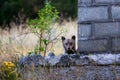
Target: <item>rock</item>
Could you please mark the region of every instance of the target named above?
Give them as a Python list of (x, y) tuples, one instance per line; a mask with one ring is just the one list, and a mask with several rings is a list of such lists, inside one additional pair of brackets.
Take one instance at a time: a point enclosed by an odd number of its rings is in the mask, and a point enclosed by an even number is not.
[(97, 65), (105, 65), (116, 64), (120, 64), (120, 60), (119, 57), (120, 59), (120, 54), (114, 54), (108, 53), (105, 53), (101, 54), (97, 54), (91, 55), (87, 55), (88, 58), (93, 60)]
[(76, 59), (75, 60), (80, 58), (80, 55), (76, 54), (70, 54), (70, 58), (72, 59)]
[(88, 57), (85, 56), (80, 58), (76, 60), (75, 61), (75, 65), (79, 66), (88, 65), (95, 63), (93, 60)]
[(58, 64), (56, 65), (64, 66), (68, 66), (73, 65), (73, 63), (68, 54), (63, 55), (61, 56)]
[(56, 55), (52, 52), (51, 52), (47, 54), (49, 55), (47, 56), (45, 56), (45, 60), (48, 61), (54, 58), (55, 56)]
[(50, 52), (49, 54), (48, 52), (48, 56), (53, 57), (56, 55), (52, 52)]
[(30, 66), (34, 65), (35, 67), (40, 66), (61, 66), (59, 67), (63, 66), (67, 66), (65, 67), (70, 66), (74, 66), (72, 65), (77, 66), (89, 65), (87, 66), (92, 65), (105, 65), (116, 64), (120, 64), (120, 54), (99, 54), (85, 55), (81, 55), (81, 56), (78, 54), (62, 54), (58, 56), (55, 56), (53, 52), (50, 52), (45, 58), (38, 54), (29, 54), (31, 55), (21, 57), (19, 61), (21, 66), (22, 67), (26, 66)]
[(120, 54), (117, 54), (116, 58), (116, 62), (114, 63), (119, 64), (120, 64)]
[(51, 58), (47, 59), (48, 63), (52, 66), (56, 66), (55, 65), (60, 62), (60, 56), (57, 56), (53, 57), (49, 57)]
[[(74, 60), (71, 59), (70, 55), (67, 54), (63, 54), (58, 56), (53, 57), (48, 60), (48, 63), (53, 66), (69, 66), (74, 64)], [(72, 55), (72, 54), (71, 53), (71, 55)]]
[(25, 56), (24, 56), (20, 58), (19, 62), (21, 67), (25, 67), (23, 66), (28, 63), (26, 61), (27, 59), (27, 57)]
[[(20, 61), (20, 65), (24, 67), (25, 66), (33, 66), (33, 63), (35, 67), (39, 66), (43, 66), (48, 68), (46, 69), (52, 69), (50, 70), (49, 70), (50, 78), (51, 80), (51, 73), (53, 76), (53, 72), (55, 73), (54, 75), (54, 80), (120, 80), (120, 62), (120, 54), (96, 54), (86, 55), (70, 54), (64, 54), (57, 56), (54, 55), (54, 53), (49, 53), (45, 58), (40, 55), (34, 54), (33, 54), (26, 56), (21, 57), (19, 63)], [(40, 71), (43, 71), (45, 68), (41, 68), (40, 67)], [(42, 76), (46, 76), (46, 74), (42, 74)], [(111, 65), (111, 64), (115, 64), (116, 65)], [(47, 71), (46, 71), (47, 73), (49, 72)], [(58, 76), (59, 74), (59, 77), (56, 77)], [(58, 67), (60, 68), (57, 68)]]
[(31, 55), (21, 57), (19, 61), (21, 67), (28, 66), (35, 66), (35, 67), (48, 65), (47, 61), (39, 54), (29, 54)]

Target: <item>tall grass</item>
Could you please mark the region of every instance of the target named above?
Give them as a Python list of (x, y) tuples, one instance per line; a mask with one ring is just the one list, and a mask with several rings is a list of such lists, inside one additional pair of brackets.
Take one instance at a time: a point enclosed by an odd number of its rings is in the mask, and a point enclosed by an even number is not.
[[(10, 30), (10, 31), (0, 29), (0, 62), (4, 61), (5, 60), (13, 60), (14, 58), (18, 58), (22, 55), (26, 55), (28, 52), (33, 51), (37, 43), (38, 38), (34, 33), (30, 33), (31, 31), (27, 25), (25, 24), (24, 26), (28, 27), (23, 29), (21, 27), (24, 25), (20, 24), (22, 25), (17, 25), (13, 24), (11, 25), (12, 27)], [(61, 36), (64, 36), (68, 38), (71, 38), (72, 35), (76, 35), (77, 37), (77, 22), (76, 20), (72, 21), (71, 19), (68, 21), (64, 20), (62, 24), (56, 23), (54, 26), (56, 30), (54, 31), (59, 32), (60, 30), (61, 29), (66, 31), (59, 36), (59, 40), (52, 45), (52, 49), (50, 45), (50, 47), (48, 52), (46, 53), (53, 52), (57, 55), (62, 54), (60, 53), (64, 53), (64, 51), (61, 40)]]
[[(34, 50), (38, 40), (38, 37), (33, 33), (31, 33), (31, 31), (27, 25), (25, 24), (26, 25), (20, 24), (22, 25), (15, 25), (14, 23), (11, 25), (12, 27), (9, 31), (0, 29), (0, 63), (4, 62), (5, 61), (10, 61), (14, 63), (16, 63), (18, 64), (19, 59), (22, 55), (26, 55), (30, 52)], [(57, 55), (65, 53), (64, 52), (64, 50), (62, 45), (61, 36), (65, 36), (67, 38), (71, 38), (72, 35), (76, 35), (77, 37), (77, 20), (71, 21), (73, 20), (66, 21), (65, 19), (62, 24), (56, 23), (55, 24), (53, 27), (56, 28), (53, 31), (53, 38), (55, 34), (57, 35), (62, 30), (64, 30), (62, 34), (58, 37), (58, 39), (53, 45), (50, 45), (48, 50), (47, 53), (52, 52), (53, 52)], [(20, 69), (19, 65), (16, 66), (18, 66), (17, 68), (19, 75), (20, 73), (21, 79), (19, 80), (51, 80), (51, 79), (53, 80), (58, 78), (59, 80), (60, 76), (56, 77), (56, 75), (59, 74), (52, 69), (54, 68), (50, 68), (49, 72), (48, 73), (48, 69), (44, 68), (38, 68), (37, 71), (34, 67), (34, 66), (30, 68), (24, 69), (25, 70)], [(27, 28), (22, 28), (20, 27), (24, 26)], [(52, 46), (52, 49), (51, 47)]]
[[(89, 78), (93, 79), (94, 76), (95, 80), (107, 80), (107, 79), (104, 79), (102, 75), (99, 75), (101, 72), (102, 71), (106, 70), (108, 68), (104, 68), (108, 66), (92, 66), (94, 65), (88, 66), (80, 66), (62, 67), (49, 67), (51, 68), (45, 67), (40, 67), (36, 68), (33, 66), (27, 68), (21, 69), (18, 63), (19, 58), (23, 55), (27, 55), (30, 51), (34, 50), (35, 46), (36, 46), (37, 42), (38, 39), (36, 35), (32, 33), (30, 33), (31, 31), (28, 27), (24, 29), (20, 28), (18, 29), (19, 26), (15, 25), (13, 25), (13, 28), (9, 31), (4, 30), (0, 29), (0, 63), (4, 62), (5, 61), (10, 61), (16, 64), (17, 68), (17, 72), (20, 76), (21, 77), (17, 80), (79, 80), (83, 78), (84, 79), (90, 80)], [(61, 40), (61, 36), (65, 36), (67, 38), (71, 38), (72, 35), (76, 35), (77, 37), (77, 23), (76, 19), (75, 21), (70, 20), (69, 22), (67, 21), (65, 21), (61, 24), (57, 23), (53, 26), (57, 27), (55, 31), (59, 31), (61, 29), (66, 30), (60, 37), (59, 35), (59, 40), (55, 43), (53, 45), (47, 53), (51, 51), (58, 55), (62, 53), (64, 53), (64, 51)], [(118, 70), (116, 69), (117, 66), (109, 66), (111, 67), (110, 69), (116, 68), (113, 70), (113, 72), (116, 77), (117, 78), (113, 79), (108, 78), (108, 79), (109, 80), (120, 80), (119, 76), (117, 76), (117, 72)], [(112, 71), (110, 72), (108, 72), (112, 74)], [(89, 76), (87, 75), (92, 74)], [(1, 63), (0, 65), (1, 67)], [(93, 73), (90, 73), (91, 72)]]

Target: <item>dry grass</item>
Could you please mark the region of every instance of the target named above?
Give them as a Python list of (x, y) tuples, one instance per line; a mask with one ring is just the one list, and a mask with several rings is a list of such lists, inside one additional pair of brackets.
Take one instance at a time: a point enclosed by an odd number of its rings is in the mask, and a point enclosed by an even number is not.
[[(38, 39), (36, 35), (32, 33), (28, 33), (31, 31), (27, 28), (25, 29), (21, 29), (13, 28), (9, 32), (0, 29), (0, 63), (2, 63), (4, 61), (11, 61), (16, 63), (17, 61), (17, 64), (19, 59), (22, 55), (26, 55), (26, 54), (34, 49)], [(106, 79), (102, 79), (100, 75), (98, 75), (95, 70), (101, 71), (102, 70), (101, 66), (100, 68), (96, 66), (85, 66), (81, 67), (77, 66), (71, 66), (70, 68), (62, 67), (57, 68), (53, 67), (50, 67), (49, 69), (46, 67), (41, 67), (35, 68), (34, 66), (26, 68), (27, 69), (21, 69), (18, 64), (17, 69), (18, 69), (18, 73), (20, 73), (21, 77), (22, 78), (18, 80), (80, 80), (80, 76), (86, 79), (87, 76), (87, 80), (89, 80), (89, 76), (86, 75), (88, 72), (89, 71), (93, 72), (94, 69), (94, 73), (89, 73), (92, 75), (97, 74), (95, 79), (96, 80), (108, 80)], [(57, 33), (62, 28), (67, 31), (60, 36), (58, 42), (54, 44), (52, 49), (50, 51), (54, 52), (57, 56), (58, 55), (65, 52), (64, 51), (61, 41), (61, 36), (65, 36), (65, 37), (69, 38), (73, 35), (76, 35), (77, 37), (77, 21), (72, 21), (70, 20), (69, 22), (65, 21), (60, 25), (57, 23), (55, 25)], [(111, 80), (119, 80), (120, 80), (120, 78), (116, 76), (116, 78)], [(13, 27), (18, 27), (15, 25), (13, 25)], [(90, 71), (89, 68), (90, 67)], [(112, 79), (108, 79), (110, 80)]]
[[(37, 43), (38, 38), (35, 34), (31, 33), (30, 34), (30, 30), (29, 28), (23, 29), (21, 29), (21, 27), (18, 29), (19, 26), (18, 26), (14, 24), (11, 26), (13, 27), (9, 32), (5, 30), (1, 30), (0, 28), (0, 63), (2, 63), (4, 61), (11, 61), (15, 63), (17, 62), (17, 64), (19, 59), (22, 55), (26, 55), (29, 53), (27, 52), (33, 51)], [(60, 38), (59, 39), (52, 47), (47, 53), (52, 51), (53, 52), (57, 55), (62, 54), (60, 53), (64, 53), (64, 50), (61, 42), (61, 36), (64, 36), (67, 38), (69, 38), (73, 35), (76, 35), (77, 37), (77, 23), (76, 19), (75, 21), (70, 20), (69, 22), (65, 21), (64, 21), (61, 25), (57, 23), (54, 25), (56, 34), (62, 29), (63, 30), (65, 30), (65, 32), (61, 34), (62, 35), (58, 37)], [(19, 66), (18, 67), (18, 72), (21, 74), (22, 80), (52, 80), (50, 79), (54, 80), (54, 76), (56, 78), (60, 78), (55, 76), (59, 74), (54, 73), (56, 74), (53, 73), (53, 72), (48, 73), (48, 71), (44, 71), (44, 67), (43, 69), (39, 68), (40, 69), (38, 73), (38, 70), (34, 70), (34, 66), (33, 68), (30, 68), (30, 70), (26, 69), (25, 70), (21, 70)], [(51, 70), (52, 71), (52, 67)], [(43, 71), (41, 71), (42, 69)]]
[[(1, 30), (0, 28), (0, 62), (4, 61), (5, 60), (9, 61), (8, 60), (12, 61), (10, 60), (14, 61), (12, 60), (18, 58), (22, 55), (26, 55), (29, 52), (33, 50), (34, 50), (35, 47), (37, 43), (38, 38), (35, 34), (31, 33), (30, 32), (29, 34), (30, 30), (29, 28), (23, 29), (21, 29), (21, 26), (20, 28), (21, 24), (20, 26), (13, 24), (12, 27), (13, 27), (9, 32), (4, 30)], [(57, 23), (53, 26), (56, 27), (56, 30), (54, 31), (59, 32), (60, 29), (66, 30), (67, 31), (60, 36), (59, 35), (59, 39), (48, 52), (52, 52), (51, 51), (55, 53), (57, 55), (65, 52), (64, 51), (64, 50), (62, 46), (61, 40), (61, 36), (65, 36), (69, 38), (73, 35), (76, 35), (77, 37), (77, 23), (76, 19), (75, 21), (70, 20), (69, 22), (65, 21), (61, 24), (61, 25)], [(19, 29), (16, 28), (20, 27)]]

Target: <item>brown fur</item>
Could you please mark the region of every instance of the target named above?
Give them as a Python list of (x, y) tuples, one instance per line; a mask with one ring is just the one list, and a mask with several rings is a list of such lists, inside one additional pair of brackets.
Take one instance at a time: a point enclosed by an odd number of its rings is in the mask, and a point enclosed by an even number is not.
[(76, 41), (75, 43), (76, 37), (74, 35), (70, 38), (72, 39), (67, 39), (63, 36), (61, 37), (64, 49), (65, 49), (65, 53), (71, 54), (76, 53)]

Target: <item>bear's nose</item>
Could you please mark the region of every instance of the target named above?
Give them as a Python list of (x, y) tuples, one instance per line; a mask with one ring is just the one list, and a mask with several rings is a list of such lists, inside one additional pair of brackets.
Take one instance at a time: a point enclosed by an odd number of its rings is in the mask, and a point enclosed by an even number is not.
[(69, 47), (68, 49), (70, 49)]

